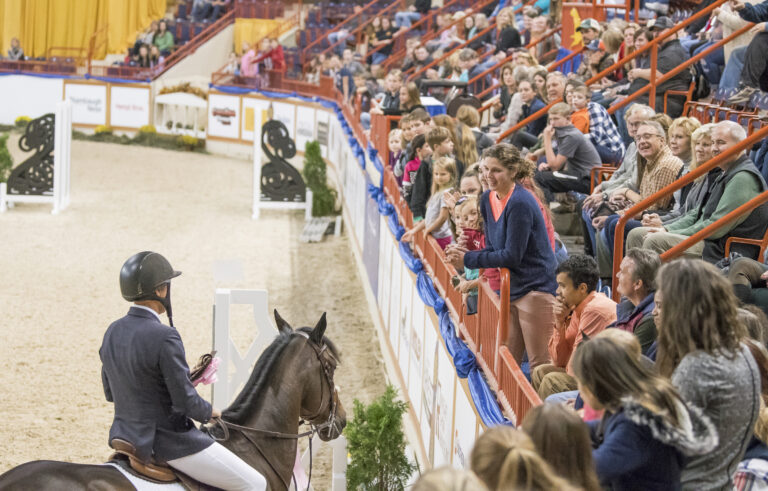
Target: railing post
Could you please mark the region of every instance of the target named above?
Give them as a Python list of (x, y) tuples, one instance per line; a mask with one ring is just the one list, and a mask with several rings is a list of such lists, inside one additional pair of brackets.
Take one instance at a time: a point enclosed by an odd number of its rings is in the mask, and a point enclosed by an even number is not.
[(649, 92), (649, 106), (655, 110), (656, 86), (657, 70), (658, 48), (658, 44), (655, 44), (651, 50), (650, 69), (651, 71), (649, 83), (650, 87)]

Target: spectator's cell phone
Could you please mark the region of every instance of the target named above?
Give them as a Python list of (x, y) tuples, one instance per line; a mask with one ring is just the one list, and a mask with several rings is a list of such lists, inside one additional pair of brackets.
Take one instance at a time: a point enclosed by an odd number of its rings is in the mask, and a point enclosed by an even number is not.
[(461, 278), (458, 276), (454, 275), (451, 279), (451, 283), (454, 288), (458, 287), (459, 283), (461, 282)]

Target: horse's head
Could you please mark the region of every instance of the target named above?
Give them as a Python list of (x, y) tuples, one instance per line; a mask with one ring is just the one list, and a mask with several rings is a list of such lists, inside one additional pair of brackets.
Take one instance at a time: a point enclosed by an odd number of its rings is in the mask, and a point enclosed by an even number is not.
[(303, 389), (301, 405), (301, 418), (318, 429), (318, 434), (323, 441), (329, 441), (339, 437), (346, 424), (346, 414), (338, 395), (338, 390), (334, 382), (335, 369), (340, 362), (340, 355), (334, 344), (324, 336), (326, 328), (326, 314), (324, 313), (314, 328), (300, 328), (295, 330), (275, 311), (275, 319), (279, 331), (284, 334), (306, 338), (305, 347), (301, 352), (303, 356), (300, 372), (295, 374)]

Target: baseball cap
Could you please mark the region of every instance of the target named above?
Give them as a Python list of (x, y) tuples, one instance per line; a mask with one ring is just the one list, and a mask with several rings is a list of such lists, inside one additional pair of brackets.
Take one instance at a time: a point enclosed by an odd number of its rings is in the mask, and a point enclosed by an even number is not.
[(598, 21), (592, 18), (588, 18), (583, 20), (577, 28), (576, 31), (579, 31), (583, 29), (594, 29), (600, 31), (601, 29), (600, 25)]
[(665, 16), (661, 16), (652, 21), (651, 22), (648, 28), (651, 30), (662, 30), (671, 28), (675, 25), (670, 18)]
[(596, 51), (600, 50), (605, 51), (605, 46), (602, 40), (598, 39), (594, 39), (587, 45), (585, 49), (587, 50)]

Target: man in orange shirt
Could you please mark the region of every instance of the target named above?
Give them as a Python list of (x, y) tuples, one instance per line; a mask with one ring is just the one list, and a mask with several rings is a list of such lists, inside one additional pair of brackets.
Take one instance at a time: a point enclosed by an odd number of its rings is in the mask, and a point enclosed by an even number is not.
[(542, 400), (554, 394), (577, 390), (577, 382), (572, 373), (570, 362), (572, 354), (581, 342), (595, 336), (616, 320), (616, 303), (602, 293), (596, 291), (599, 275), (597, 264), (591, 256), (581, 255), (573, 255), (558, 266), (556, 279), (558, 285), (555, 306), (556, 325), (548, 344), (548, 348), (552, 363), (538, 366), (532, 371), (532, 384)]

